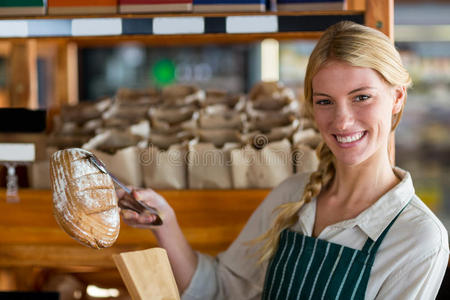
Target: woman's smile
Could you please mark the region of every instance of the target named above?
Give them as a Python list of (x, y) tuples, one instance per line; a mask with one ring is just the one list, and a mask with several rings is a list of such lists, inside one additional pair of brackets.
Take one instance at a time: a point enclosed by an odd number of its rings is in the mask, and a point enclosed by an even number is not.
[(355, 146), (360, 143), (367, 133), (367, 131), (359, 131), (361, 132), (342, 134), (333, 134), (338, 144), (342, 147), (351, 147)]
[(325, 142), (333, 153), (337, 160), (347, 165), (359, 164), (372, 157), (387, 157), (387, 148), (391, 125), (394, 101), (394, 95), (391, 88), (377, 72), (370, 68), (354, 67), (347, 63), (331, 60), (319, 69), (313, 79), (313, 111), (317, 126)]

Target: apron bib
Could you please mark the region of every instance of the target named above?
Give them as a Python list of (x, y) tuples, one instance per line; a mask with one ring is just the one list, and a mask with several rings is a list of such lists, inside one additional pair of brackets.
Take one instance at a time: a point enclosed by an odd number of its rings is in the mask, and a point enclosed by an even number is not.
[(311, 237), (286, 229), (281, 232), (278, 249), (268, 265), (262, 296), (262, 300), (295, 299), (305, 300), (310, 299), (318, 300), (343, 299), (347, 300), (356, 299), (364, 299), (371, 270), (378, 248), (392, 225), (403, 210), (403, 208), (391, 222), (376, 241), (368, 238), (362, 249), (358, 250), (338, 244)]

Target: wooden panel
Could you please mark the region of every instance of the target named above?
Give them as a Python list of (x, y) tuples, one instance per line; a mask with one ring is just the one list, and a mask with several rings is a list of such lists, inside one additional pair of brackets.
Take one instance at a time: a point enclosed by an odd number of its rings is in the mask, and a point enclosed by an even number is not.
[(364, 11), (366, 6), (366, 0), (346, 0), (347, 2), (347, 9), (350, 10), (357, 10)]
[[(263, 12), (209, 12), (201, 13), (203, 12), (195, 13), (190, 12), (182, 13), (161, 13), (117, 14), (98, 14), (74, 15), (55, 16), (50, 15), (40, 16), (20, 16), (20, 19), (59, 19), (94, 18), (144, 18), (169, 17), (216, 17), (239, 16), (250, 16), (254, 15), (256, 16), (279, 15), (325, 15), (334, 14), (339, 15), (356, 13), (352, 11), (333, 10), (329, 10), (325, 11), (303, 11), (269, 12), (271, 11)], [(18, 16), (2, 16), (1, 19), (18, 19)], [(353, 6), (360, 7), (363, 5), (357, 3), (368, 0), (353, 0), (356, 4)]]
[(376, 28), (381, 31), (388, 36), (393, 40), (394, 12), (394, 0), (366, 0), (366, 6), (365, 19), (366, 25), (371, 27)]
[(16, 107), (37, 108), (38, 105), (37, 100), (37, 79), (36, 50), (36, 40), (18, 40), (12, 43), (9, 59), (9, 80), (8, 84), (9, 88), (9, 107)]
[(119, 255), (114, 255), (114, 261), (133, 300), (157, 299), (178, 300), (180, 299), (176, 283), (166, 251), (161, 248), (146, 249), (148, 250), (127, 252)]
[[(103, 268), (114, 268), (112, 254), (126, 251), (141, 250), (156, 246), (156, 242), (152, 234), (147, 230), (132, 228), (122, 223), (119, 237), (114, 246), (110, 248), (99, 250), (91, 249), (81, 245), (68, 236), (63, 230), (59, 228), (52, 214), (51, 192), (47, 190), (20, 190), (21, 201), (17, 203), (6, 203), (4, 189), (0, 189), (0, 267), (24, 266), (29, 265), (64, 268), (77, 266)], [(177, 218), (188, 240), (195, 249), (213, 255), (226, 249), (235, 238), (253, 211), (267, 194), (268, 190), (231, 190), (219, 191), (211, 190), (205, 191), (188, 190), (184, 191), (160, 191), (177, 213)]]

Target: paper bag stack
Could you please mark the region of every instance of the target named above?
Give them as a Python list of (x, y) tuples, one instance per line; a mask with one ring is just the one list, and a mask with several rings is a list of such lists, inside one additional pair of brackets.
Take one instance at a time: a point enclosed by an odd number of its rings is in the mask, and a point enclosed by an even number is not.
[(98, 157), (107, 167), (110, 172), (118, 177), (123, 183), (137, 187), (141, 187), (143, 185), (138, 144), (142, 139), (142, 137), (132, 133), (131, 129), (126, 130), (110, 129), (93, 138), (81, 147), (88, 150)]
[(163, 88), (162, 92), (162, 101), (158, 106), (154, 107), (149, 110), (149, 116), (151, 123), (152, 132), (148, 140), (148, 147), (141, 153), (142, 161), (142, 167), (145, 186), (160, 189), (185, 189), (188, 187), (187, 182), (187, 165), (188, 141), (193, 138), (197, 120), (199, 107), (205, 96), (203, 91), (194, 86), (186, 85), (174, 85)]
[(298, 127), (298, 121), (296, 118), (298, 114), (298, 104), (291, 89), (287, 88), (276, 82), (262, 82), (255, 85), (250, 91), (246, 105), (246, 112), (248, 120), (246, 131), (248, 133), (243, 137), (246, 145), (243, 149), (232, 151), (232, 162), (233, 184), (235, 188), (271, 188), (277, 185), (289, 176), (293, 174), (293, 170), (291, 150), (291, 139), (294, 132)]
[(96, 134), (96, 129), (103, 127), (102, 115), (110, 106), (113, 101), (113, 98), (104, 98), (96, 101), (88, 102), (82, 102), (76, 105), (66, 105), (61, 107), (59, 114), (54, 117), (53, 122), (53, 130), (51, 134), (50, 133), (47, 140), (49, 146), (59, 149), (74, 147), (79, 147), (86, 142)]
[[(152, 107), (160, 103), (161, 99), (159, 93), (156, 89), (133, 90), (124, 88), (118, 90), (114, 98), (114, 101), (102, 115), (103, 123), (103, 130), (107, 130), (113, 128), (121, 130), (122, 129), (126, 129), (131, 126), (142, 122), (148, 120), (147, 115), (147, 111)], [(147, 126), (147, 131), (143, 131), (142, 135), (148, 138), (149, 130), (149, 126)]]
[(189, 185), (190, 189), (233, 189), (231, 169), (231, 150), (241, 148), (241, 136), (244, 128), (245, 116), (243, 112), (245, 98), (241, 95), (230, 95), (224, 91), (214, 90), (206, 91), (206, 98), (199, 113), (198, 126), (196, 133), (196, 139), (189, 143), (188, 163)]

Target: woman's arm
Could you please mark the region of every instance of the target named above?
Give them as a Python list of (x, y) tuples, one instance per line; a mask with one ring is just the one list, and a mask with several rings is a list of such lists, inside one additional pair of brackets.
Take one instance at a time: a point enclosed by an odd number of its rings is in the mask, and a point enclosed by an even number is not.
[(421, 299), (435, 299), (439, 289), (448, 264), (449, 256), (448, 248), (441, 247), (429, 253), (426, 253), (420, 257), (418, 257), (397, 271), (390, 275), (377, 294), (376, 299), (393, 299), (398, 300)]
[[(166, 250), (180, 293), (182, 293), (188, 286), (195, 272), (197, 265), (197, 256), (188, 243), (181, 230), (176, 218), (174, 211), (163, 197), (149, 188), (144, 190), (135, 190), (134, 195), (136, 199), (146, 202), (147, 204), (156, 208), (160, 214), (164, 224), (160, 226), (155, 226), (151, 225), (155, 218), (151, 215), (143, 214), (139, 215), (133, 211), (127, 210), (122, 210), (121, 212), (124, 222), (134, 227), (151, 229), (155, 236), (160, 246)], [(126, 196), (122, 190), (118, 192), (119, 200)]]
[[(186, 240), (176, 220), (175, 213), (163, 197), (152, 190), (139, 190), (135, 192), (136, 198), (156, 208), (161, 214), (163, 221), (163, 226), (153, 226), (149, 224), (155, 219), (148, 215), (139, 215), (131, 211), (123, 210), (122, 215), (125, 222), (134, 227), (151, 229), (161, 246), (167, 250), (174, 273), (183, 300), (218, 300), (229, 299), (252, 300), (260, 299), (266, 266), (266, 264), (258, 264), (258, 257), (256, 253), (258, 246), (249, 247), (248, 243), (266, 232), (272, 221), (275, 208), (288, 201), (298, 201), (305, 182), (310, 174), (303, 174), (289, 178), (272, 191), (252, 215), (238, 237), (225, 252), (221, 253), (215, 258), (199, 253), (194, 252)], [(120, 199), (123, 195), (123, 191), (118, 194)]]

